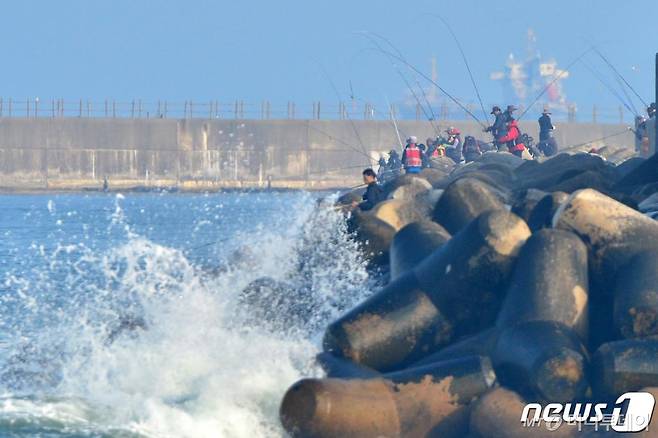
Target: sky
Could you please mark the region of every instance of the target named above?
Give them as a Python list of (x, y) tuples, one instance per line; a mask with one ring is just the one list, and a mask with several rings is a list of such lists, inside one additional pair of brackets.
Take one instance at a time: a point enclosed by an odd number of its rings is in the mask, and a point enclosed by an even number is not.
[[(438, 14), (447, 19), (455, 31), (486, 104), (503, 103), (502, 85), (489, 79), (490, 72), (501, 70), (510, 52), (524, 56), (528, 27), (537, 35), (537, 46), (544, 58), (555, 58), (563, 68), (594, 43), (646, 101), (654, 101), (655, 55), (658, 50), (658, 1), (652, 0), (450, 1), (439, 0), (377, 1), (242, 0), (238, 2), (199, 0), (42, 0), (3, 1), (2, 3), (0, 96), (17, 98), (114, 99), (229, 101), (240, 99), (250, 102), (268, 100), (278, 107), (291, 100), (303, 104), (318, 100), (333, 102), (352, 96), (360, 100), (376, 102), (405, 100), (408, 90), (390, 59), (376, 50), (362, 31), (383, 35), (418, 69), (429, 75), (431, 57), (437, 58), (438, 82), (446, 91), (467, 101), (475, 101), (475, 94), (456, 44), (441, 21), (430, 14)], [(578, 62), (563, 83), (567, 98), (582, 107), (597, 105), (615, 107), (621, 103)], [(607, 66), (592, 53), (586, 55), (588, 64), (601, 73), (611, 85), (621, 90)], [(410, 81), (428, 85), (423, 79), (402, 68)]]

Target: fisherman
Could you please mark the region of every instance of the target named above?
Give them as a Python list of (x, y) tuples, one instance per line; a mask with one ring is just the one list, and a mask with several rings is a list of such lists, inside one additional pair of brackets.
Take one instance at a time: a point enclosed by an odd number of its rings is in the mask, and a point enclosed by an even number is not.
[(551, 113), (548, 108), (545, 107), (541, 116), (538, 120), (539, 126), (539, 143), (537, 147), (544, 155), (548, 157), (556, 154), (558, 149), (557, 143), (553, 136), (553, 132), (556, 128), (552, 123), (551, 116), (550, 118)]
[(464, 140), (463, 150), (463, 154), (465, 162), (468, 163), (473, 161), (482, 155), (482, 151), (480, 147), (479, 142), (472, 136), (466, 136)]
[(385, 159), (383, 155), (379, 157), (378, 164), (378, 169), (377, 174), (379, 179), (383, 181), (384, 177), (388, 170), (387, 160)]
[(505, 118), (505, 122), (509, 124), (510, 123), (515, 120), (514, 115), (513, 117), (513, 112), (517, 110), (518, 108), (513, 105), (508, 105), (504, 113), (503, 114)]
[(402, 167), (402, 163), (399, 156), (398, 152), (393, 148), (389, 153), (389, 159), (388, 157), (387, 167), (390, 173), (391, 177), (395, 177), (399, 176)]
[(461, 163), (463, 159), (462, 154), (462, 143), (459, 129), (452, 127), (445, 131), (448, 135), (448, 138), (445, 144), (446, 151), (446, 155), (453, 160), (457, 164)]
[(363, 201), (359, 204), (356, 200), (352, 204), (352, 208), (358, 208), (363, 211), (367, 211), (372, 209), (379, 203), (386, 199), (384, 191), (377, 181), (377, 176), (373, 169), (367, 168), (362, 172), (364, 184), (368, 185), (363, 197)]
[(551, 116), (550, 118), (551, 113), (548, 108), (544, 108), (543, 112), (541, 116), (538, 120), (539, 126), (539, 141), (542, 142), (549, 140), (552, 136), (552, 131), (556, 129), (552, 123)]
[(405, 169), (405, 173), (413, 174), (420, 173), (422, 169), (424, 160), (423, 157), (424, 154), (417, 144), (417, 138), (414, 136), (412, 136), (407, 139), (407, 144), (404, 150), (402, 157), (402, 163)]
[(485, 129), (484, 132), (491, 132), (494, 138), (494, 143), (497, 149), (500, 150), (502, 143), (498, 141), (499, 138), (507, 135), (508, 129), (506, 125), (506, 120), (504, 115), (501, 110), (497, 105), (492, 108), (491, 114), (495, 115), (495, 120), (493, 124)]

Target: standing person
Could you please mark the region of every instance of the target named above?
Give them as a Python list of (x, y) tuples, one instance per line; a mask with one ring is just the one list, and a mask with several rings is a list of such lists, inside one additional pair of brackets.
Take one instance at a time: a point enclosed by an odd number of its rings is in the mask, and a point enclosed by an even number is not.
[(359, 203), (355, 201), (351, 204), (353, 208), (358, 208), (363, 211), (367, 211), (372, 209), (379, 203), (385, 200), (385, 195), (382, 188), (377, 181), (377, 176), (373, 169), (367, 168), (362, 172), (364, 184), (367, 184), (367, 189), (363, 196), (363, 201)]
[(423, 157), (424, 154), (417, 144), (417, 138), (414, 136), (412, 136), (407, 139), (407, 144), (404, 150), (402, 157), (402, 163), (405, 169), (405, 172), (411, 174), (416, 174), (421, 172), (423, 165), (424, 160)]
[(389, 153), (389, 159), (388, 157), (387, 167), (390, 171), (391, 177), (396, 177), (400, 175), (402, 164), (398, 152), (393, 148)]
[(542, 142), (547, 140), (552, 137), (552, 132), (555, 128), (550, 117), (551, 113), (548, 109), (545, 108), (541, 116), (538, 120), (539, 126), (539, 141)]
[(506, 123), (506, 119), (499, 106), (493, 106), (491, 113), (495, 116), (495, 120), (493, 124), (485, 129), (485, 132), (491, 132), (494, 138), (494, 143), (497, 149), (500, 150), (502, 144), (497, 140), (500, 138), (506, 136), (508, 131)]
[(558, 147), (552, 132), (556, 129), (552, 122), (550, 115), (552, 114), (546, 107), (543, 111), (542, 116), (538, 119), (539, 127), (539, 142), (537, 147), (546, 157), (556, 155)]
[(379, 180), (384, 181), (387, 177), (389, 172), (388, 171), (387, 160), (383, 157), (385, 156), (380, 156), (379, 160), (378, 161), (378, 166), (377, 175)]
[(482, 155), (482, 151), (478, 142), (473, 136), (466, 136), (464, 140), (463, 151), (464, 158), (466, 163), (472, 162), (473, 161)]
[(513, 153), (517, 154), (516, 141), (520, 134), (516, 120), (512, 113), (518, 109), (513, 105), (508, 105), (504, 113), (503, 114), (508, 131), (508, 139), (506, 143), (509, 151)]
[(448, 134), (448, 139), (446, 142), (446, 155), (458, 164), (462, 161), (462, 143), (459, 129), (451, 127), (445, 132)]

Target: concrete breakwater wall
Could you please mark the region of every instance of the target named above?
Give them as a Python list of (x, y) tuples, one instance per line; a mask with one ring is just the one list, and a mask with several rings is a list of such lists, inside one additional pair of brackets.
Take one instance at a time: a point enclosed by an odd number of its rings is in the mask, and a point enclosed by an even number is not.
[[(312, 188), (344, 187), (360, 182), (360, 168), (375, 164), (378, 155), (400, 145), (392, 123), (381, 121), (264, 120), (184, 119), (45, 119), (14, 119), (0, 119), (0, 189), (10, 190), (77, 189), (98, 189), (106, 177), (111, 188), (158, 187), (177, 187), (183, 190), (203, 190), (227, 187), (267, 187)], [(613, 135), (624, 130), (625, 125), (585, 124), (561, 124), (555, 134), (560, 145), (574, 145)], [(399, 121), (398, 126), (402, 136), (415, 135), (420, 139), (436, 135), (436, 129), (429, 122)], [(458, 127), (464, 134), (490, 140), (477, 123), (461, 122), (442, 122), (439, 129), (444, 130), (449, 124)], [(605, 143), (619, 147), (633, 148), (633, 134), (628, 132), (580, 148), (585, 149)], [(537, 139), (536, 122), (523, 122), (522, 128)]]

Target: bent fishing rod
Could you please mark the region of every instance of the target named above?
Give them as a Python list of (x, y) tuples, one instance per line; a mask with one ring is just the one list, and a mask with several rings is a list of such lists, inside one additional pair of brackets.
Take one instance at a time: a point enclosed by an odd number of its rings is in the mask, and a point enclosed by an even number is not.
[(603, 85), (607, 88), (610, 93), (617, 98), (618, 101), (630, 112), (637, 116), (638, 114), (634, 106), (632, 109), (629, 105), (626, 100), (623, 99), (616, 90), (603, 79), (590, 65), (583, 61), (582, 65)]
[(577, 147), (584, 146), (611, 138), (633, 131), (632, 127), (627, 127), (627, 128), (621, 131), (614, 133), (595, 139), (583, 143), (572, 145), (567, 146), (566, 149), (572, 149)]
[(443, 23), (448, 30), (456, 44), (457, 47), (461, 55), (473, 86), (482, 111), (485, 119), (489, 124), (489, 116), (485, 108), (480, 92), (473, 75), (468, 61), (464, 51), (460, 42), (452, 28), (449, 24), (443, 17), (436, 14), (426, 14), (432, 17), (437, 18)]
[[(329, 82), (340, 103), (342, 104), (344, 108), (345, 114), (356, 136), (357, 140), (360, 145), (364, 155), (369, 157), (369, 155), (361, 138), (352, 118), (350, 116), (349, 112), (345, 106), (338, 90), (331, 78), (326, 70), (323, 65), (318, 62), (322, 71)], [(368, 160), (368, 166), (370, 163)]]
[(400, 62), (433, 85), (443, 94), (462, 109), (465, 113), (475, 120), (482, 128), (488, 127), (464, 105), (456, 98), (437, 83), (431, 78), (417, 68), (403, 57), (398, 49), (389, 41), (380, 35), (373, 33), (367, 32), (362, 34), (374, 42), (370, 35), (374, 35), (388, 43), (395, 51), (399, 53), (398, 55), (382, 48), (381, 45), (375, 43), (376, 49), (383, 54)]
[(635, 95), (642, 103), (645, 107), (649, 107), (647, 103), (636, 91), (624, 77), (616, 68), (602, 53), (599, 49), (593, 46), (593, 49), (597, 54), (612, 70), (626, 85)]

